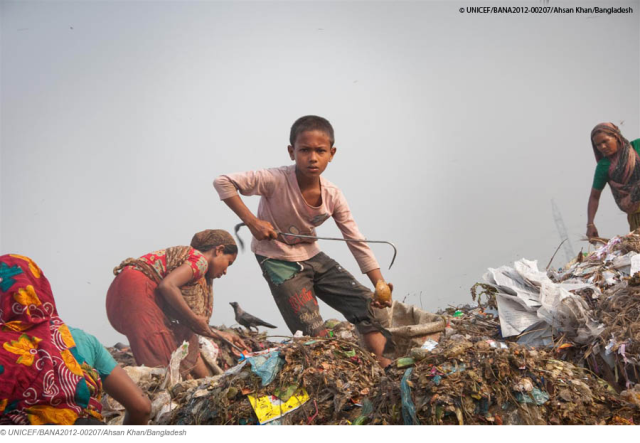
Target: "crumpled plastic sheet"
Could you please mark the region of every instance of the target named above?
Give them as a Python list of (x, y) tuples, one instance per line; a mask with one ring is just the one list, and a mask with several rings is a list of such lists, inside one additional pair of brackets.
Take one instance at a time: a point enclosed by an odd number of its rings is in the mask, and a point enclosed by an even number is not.
[(538, 317), (543, 320), (556, 329), (570, 332), (575, 335), (573, 342), (584, 344), (590, 342), (593, 338), (598, 336), (603, 330), (604, 326), (591, 318), (589, 307), (584, 300), (580, 297), (567, 291), (559, 285), (554, 284), (550, 282), (545, 282), (542, 287), (540, 293), (540, 298), (542, 305), (537, 312)]
[(412, 374), (413, 368), (408, 368), (405, 372), (401, 381), (401, 390), (402, 412), (403, 419), (405, 425), (419, 425), (420, 423), (417, 417), (416, 412), (415, 406), (412, 399), (411, 394), (411, 390), (409, 386), (408, 382)]
[(522, 334), (517, 341), (518, 344), (526, 345), (534, 347), (542, 347), (553, 346), (553, 330), (551, 326), (544, 321), (541, 321), (531, 326), (526, 330)]
[[(607, 257), (611, 254), (613, 250), (616, 245), (622, 242), (622, 237), (616, 236), (609, 241), (606, 245), (604, 245), (595, 251), (593, 255), (595, 259), (601, 259)], [(610, 258), (613, 259), (613, 257)]]
[(485, 281), (497, 290), (496, 297), (503, 337), (518, 335), (542, 320), (555, 329), (568, 332), (576, 343), (587, 343), (602, 332), (605, 327), (591, 318), (589, 306), (581, 297), (568, 291), (584, 288), (595, 288), (590, 284), (573, 282), (569, 284), (555, 283), (542, 271), (538, 270), (536, 261), (522, 259), (514, 262), (514, 268), (503, 266), (497, 269), (489, 268), (489, 272), (483, 276)]
[(247, 360), (251, 365), (252, 371), (261, 378), (262, 385), (266, 386), (274, 380), (277, 374), (282, 368), (284, 364), (284, 360), (280, 356), (280, 351), (274, 351), (270, 353), (247, 358)]
[(173, 352), (171, 356), (169, 365), (167, 369), (167, 375), (161, 389), (170, 389), (174, 385), (182, 380), (179, 369), (181, 363), (183, 359), (187, 357), (189, 350), (189, 344), (187, 341), (183, 341), (183, 343)]
[(216, 343), (204, 337), (200, 336), (198, 337), (199, 343), (201, 356), (210, 364), (215, 364), (219, 354), (219, 348)]
[(536, 387), (534, 387), (530, 394), (517, 392), (516, 397), (517, 401), (521, 403), (534, 404), (538, 406), (542, 405), (548, 401), (550, 397), (547, 392), (543, 391)]

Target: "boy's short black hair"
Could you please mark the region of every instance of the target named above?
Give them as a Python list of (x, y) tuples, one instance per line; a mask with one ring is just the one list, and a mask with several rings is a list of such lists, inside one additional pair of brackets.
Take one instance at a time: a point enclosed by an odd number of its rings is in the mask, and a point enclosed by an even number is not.
[(329, 121), (325, 118), (313, 115), (309, 115), (298, 118), (291, 127), (290, 138), (290, 145), (294, 146), (296, 140), (298, 135), (306, 131), (318, 130), (324, 132), (329, 137), (332, 148), (335, 141), (333, 128)]

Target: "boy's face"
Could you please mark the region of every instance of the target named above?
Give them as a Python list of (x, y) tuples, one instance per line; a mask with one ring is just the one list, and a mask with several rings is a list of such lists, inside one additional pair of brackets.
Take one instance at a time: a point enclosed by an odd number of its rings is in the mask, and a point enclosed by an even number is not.
[(295, 141), (294, 146), (288, 146), (288, 150), (291, 158), (296, 164), (297, 171), (306, 177), (311, 178), (319, 177), (324, 171), (336, 152), (336, 148), (331, 146), (330, 138), (324, 132), (317, 130), (301, 132)]

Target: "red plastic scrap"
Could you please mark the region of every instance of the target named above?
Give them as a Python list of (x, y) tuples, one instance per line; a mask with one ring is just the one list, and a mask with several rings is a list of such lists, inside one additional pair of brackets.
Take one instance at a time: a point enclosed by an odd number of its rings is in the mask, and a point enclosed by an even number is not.
[(315, 413), (313, 416), (308, 419), (308, 424), (312, 424), (310, 423), (317, 417), (319, 412), (318, 410), (317, 403), (317, 402), (314, 398)]

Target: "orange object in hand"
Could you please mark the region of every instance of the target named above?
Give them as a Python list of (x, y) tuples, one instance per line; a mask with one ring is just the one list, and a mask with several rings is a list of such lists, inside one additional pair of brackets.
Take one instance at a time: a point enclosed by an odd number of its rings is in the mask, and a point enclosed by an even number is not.
[(383, 280), (379, 280), (376, 284), (374, 295), (374, 301), (378, 301), (378, 302), (386, 304), (391, 302), (391, 290), (387, 283)]

